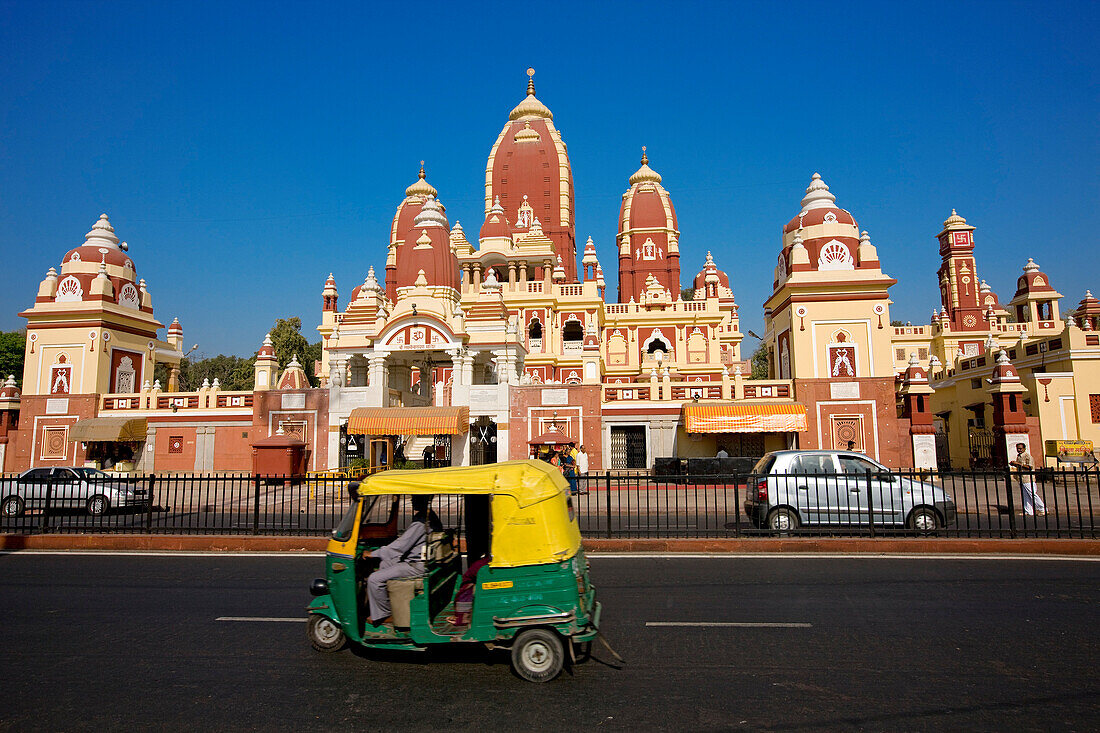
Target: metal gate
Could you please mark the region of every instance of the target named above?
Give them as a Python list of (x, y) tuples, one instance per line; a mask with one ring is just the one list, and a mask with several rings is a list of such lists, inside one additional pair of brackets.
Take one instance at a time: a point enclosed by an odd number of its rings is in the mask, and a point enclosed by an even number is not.
[(497, 424), (487, 416), (482, 416), (470, 425), (470, 465), (477, 465), (497, 463)]
[(934, 435), (935, 439), (937, 462), (937, 468), (941, 471), (951, 471), (950, 445), (948, 433), (944, 430), (937, 427), (937, 429)]
[(968, 432), (970, 459), (970, 468), (988, 468), (993, 466), (992, 451), (994, 443), (994, 436), (992, 430), (985, 428), (969, 427)]
[(643, 469), (647, 467), (646, 441), (646, 432), (644, 426), (625, 426), (621, 427), (611, 427), (610, 431), (611, 469)]

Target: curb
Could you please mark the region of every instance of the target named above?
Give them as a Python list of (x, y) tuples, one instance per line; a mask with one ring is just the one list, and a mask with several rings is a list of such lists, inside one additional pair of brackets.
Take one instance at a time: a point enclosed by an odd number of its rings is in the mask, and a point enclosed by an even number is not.
[[(590, 552), (656, 553), (804, 554), (809, 553), (926, 554), (1036, 554), (1100, 556), (1100, 540), (1028, 538), (1016, 539), (912, 538), (890, 539), (808, 537), (802, 538), (704, 539), (585, 539), (584, 546)], [(188, 536), (150, 535), (75, 534), (34, 535), (0, 534), (0, 550), (10, 551), (27, 550), (183, 551), (188, 552), (324, 552), (328, 540), (326, 536), (317, 537), (209, 535)]]

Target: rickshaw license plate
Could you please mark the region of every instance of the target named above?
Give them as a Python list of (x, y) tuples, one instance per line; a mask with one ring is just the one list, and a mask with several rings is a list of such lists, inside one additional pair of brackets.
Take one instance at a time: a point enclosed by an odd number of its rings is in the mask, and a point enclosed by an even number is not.
[(498, 589), (513, 588), (513, 581), (493, 581), (491, 582), (486, 582), (482, 584), (482, 589)]

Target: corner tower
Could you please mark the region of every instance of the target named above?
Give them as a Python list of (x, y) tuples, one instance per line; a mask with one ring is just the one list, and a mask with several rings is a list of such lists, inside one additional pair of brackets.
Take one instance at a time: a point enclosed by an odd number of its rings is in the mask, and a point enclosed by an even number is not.
[(544, 234), (553, 241), (555, 253), (562, 258), (567, 283), (577, 282), (574, 219), (574, 194), (571, 168), (565, 144), (553, 123), (553, 114), (535, 95), (533, 80), (534, 69), (528, 69), (529, 80), (526, 97), (510, 112), (509, 119), (490, 151), (486, 169), (485, 198), (485, 215), (489, 215), (497, 199), (515, 232), (526, 232), (537, 218)]
[(679, 234), (676, 213), (667, 190), (661, 184), (661, 176), (649, 167), (644, 145), (642, 151), (641, 166), (629, 179), (630, 189), (623, 195), (619, 218), (619, 302), (626, 302), (633, 298), (637, 300), (646, 288), (649, 276), (653, 275), (662, 286), (670, 291), (673, 300), (678, 298), (680, 291)]

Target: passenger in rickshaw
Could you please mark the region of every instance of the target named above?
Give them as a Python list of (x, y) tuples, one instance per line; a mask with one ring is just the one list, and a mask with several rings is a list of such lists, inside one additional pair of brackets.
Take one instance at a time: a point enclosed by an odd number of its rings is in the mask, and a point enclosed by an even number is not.
[(486, 554), (479, 559), (471, 563), (462, 576), (460, 585), (454, 600), (454, 614), (446, 619), (447, 623), (456, 630), (469, 626), (478, 571), (492, 560), (490, 554)]
[(431, 496), (417, 495), (412, 497), (413, 516), (412, 521), (403, 533), (390, 543), (373, 551), (364, 551), (363, 558), (375, 557), (380, 560), (379, 569), (369, 574), (367, 586), (371, 616), (366, 620), (373, 627), (389, 622), (391, 617), (391, 607), (387, 583), (391, 579), (421, 575), (425, 572), (424, 558), (424, 547), (429, 531), (440, 531), (442, 527), (440, 520), (430, 508)]

